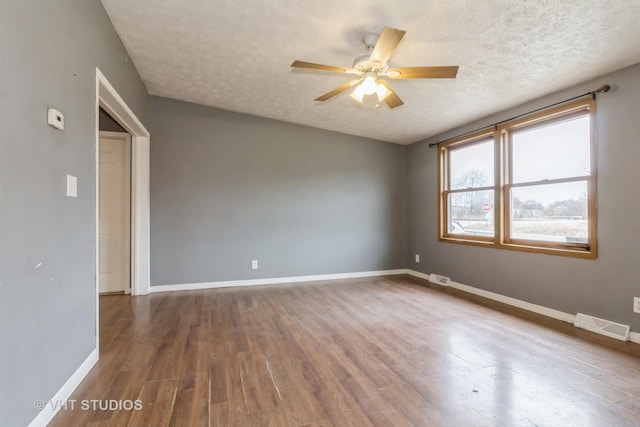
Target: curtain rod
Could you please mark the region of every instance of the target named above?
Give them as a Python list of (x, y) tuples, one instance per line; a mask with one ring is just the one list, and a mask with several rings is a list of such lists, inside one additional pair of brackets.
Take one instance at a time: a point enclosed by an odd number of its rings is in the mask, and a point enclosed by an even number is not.
[(447, 139), (436, 143), (431, 143), (427, 146), (431, 148), (438, 145), (446, 141), (462, 137), (469, 134), (491, 127), (495, 127), (506, 122), (525, 116), (571, 101), (587, 96), (591, 96), (595, 99), (597, 93), (606, 93), (611, 89), (611, 85), (606, 84), (593, 91), (587, 92), (583, 94), (561, 101), (557, 102), (553, 104), (511, 117), (507, 119), (490, 124), (482, 127)]

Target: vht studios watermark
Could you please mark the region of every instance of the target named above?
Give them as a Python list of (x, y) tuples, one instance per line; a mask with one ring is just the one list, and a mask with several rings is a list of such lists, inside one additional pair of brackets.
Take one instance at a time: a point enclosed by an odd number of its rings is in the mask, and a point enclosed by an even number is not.
[(61, 410), (75, 410), (77, 409), (86, 411), (90, 410), (113, 411), (120, 411), (141, 410), (143, 405), (141, 400), (113, 400), (109, 399), (105, 400), (95, 399), (88, 399), (80, 400), (71, 399), (67, 400), (51, 400), (47, 401), (43, 400), (36, 400), (34, 403), (34, 409), (41, 410), (48, 406), (54, 411)]

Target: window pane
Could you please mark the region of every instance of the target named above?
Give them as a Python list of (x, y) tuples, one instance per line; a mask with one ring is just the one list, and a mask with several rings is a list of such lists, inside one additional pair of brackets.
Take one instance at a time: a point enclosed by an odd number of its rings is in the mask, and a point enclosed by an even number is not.
[(494, 236), (494, 213), (493, 209), (494, 197), (494, 190), (484, 190), (482, 191), (472, 191), (449, 194), (448, 202), (449, 222), (449, 233), (456, 234), (484, 236)]
[(585, 181), (576, 182), (515, 188), (511, 192), (511, 238), (533, 240), (568, 243), (588, 243), (588, 214), (587, 185)]
[(461, 189), (494, 186), (494, 157), (493, 140), (487, 140), (487, 141), (452, 149), (449, 154), (450, 156), (450, 165), (451, 189)]
[(585, 176), (590, 174), (590, 117), (587, 112), (583, 115), (545, 126), (512, 132), (513, 183), (518, 183), (570, 177)]

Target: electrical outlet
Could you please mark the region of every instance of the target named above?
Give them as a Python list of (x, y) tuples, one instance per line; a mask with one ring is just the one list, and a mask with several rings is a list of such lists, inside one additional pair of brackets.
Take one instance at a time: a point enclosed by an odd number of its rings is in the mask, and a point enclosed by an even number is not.
[(419, 254), (415, 254), (415, 263), (420, 263), (420, 256)]
[(635, 313), (640, 313), (640, 297), (634, 297), (634, 304), (633, 308)]
[(258, 268), (258, 260), (252, 260), (251, 262), (251, 266), (252, 270), (257, 270)]

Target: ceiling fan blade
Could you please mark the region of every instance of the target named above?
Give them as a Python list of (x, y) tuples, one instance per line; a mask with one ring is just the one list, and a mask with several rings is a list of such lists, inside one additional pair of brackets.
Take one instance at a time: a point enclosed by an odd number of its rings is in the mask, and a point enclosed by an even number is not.
[(386, 102), (390, 109), (393, 109), (400, 106), (404, 104), (404, 103), (386, 81), (382, 79), (379, 79), (379, 82), (385, 86), (390, 93), (384, 100), (384, 102)]
[(364, 79), (354, 79), (337, 88), (318, 97), (313, 101), (325, 101), (345, 91), (362, 81)]
[(386, 76), (392, 79), (407, 79), (430, 78), (455, 78), (459, 67), (457, 66), (437, 66), (433, 67), (415, 67), (393, 68), (387, 69)]
[(370, 58), (370, 62), (378, 62), (383, 65), (387, 62), (405, 34), (406, 31), (396, 29), (388, 27), (384, 27), (374, 48)]
[(295, 60), (291, 65), (291, 67), (296, 68), (312, 69), (319, 70), (337, 72), (350, 73), (357, 72), (356, 70), (349, 68), (338, 67), (301, 61)]

